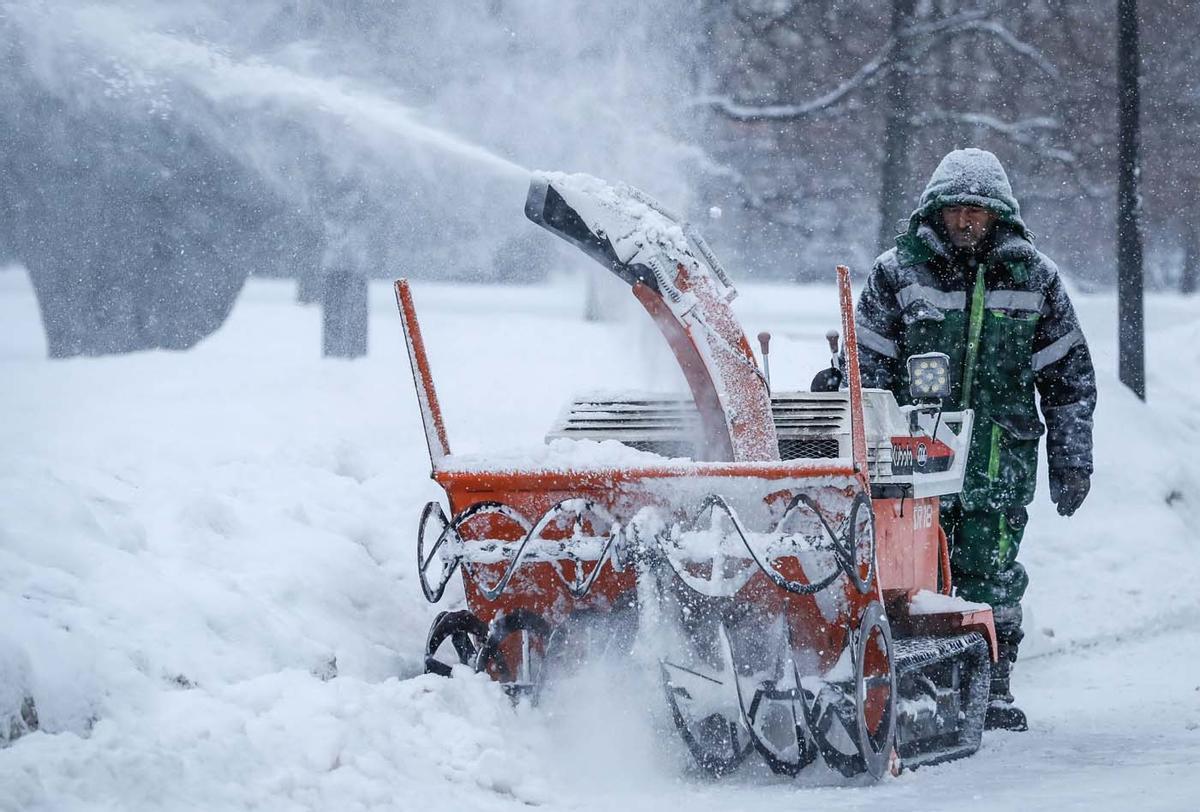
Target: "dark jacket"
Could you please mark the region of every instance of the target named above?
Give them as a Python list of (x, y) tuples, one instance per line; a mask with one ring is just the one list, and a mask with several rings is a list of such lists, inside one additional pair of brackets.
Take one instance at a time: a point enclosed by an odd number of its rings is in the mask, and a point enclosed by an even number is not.
[[(864, 385), (892, 390), (901, 403), (909, 402), (906, 357), (928, 351), (942, 351), (951, 357), (951, 409), (969, 407), (976, 411), (976, 423), (963, 499), (968, 508), (1003, 508), (1031, 502), (1035, 486), (1038, 437), (1045, 431), (1048, 465), (1053, 469), (1077, 468), (1092, 472), (1092, 417), (1096, 400), (1095, 376), (1088, 347), (1054, 262), (1034, 248), (1002, 168), (991, 153), (967, 149), (950, 154), (938, 168), (897, 247), (879, 256), (857, 307), (857, 330)], [(987, 205), (1001, 217), (993, 233), (973, 255), (956, 252), (940, 235), (937, 224), (941, 207), (953, 204)], [(1034, 391), (1040, 396), (1040, 421)]]

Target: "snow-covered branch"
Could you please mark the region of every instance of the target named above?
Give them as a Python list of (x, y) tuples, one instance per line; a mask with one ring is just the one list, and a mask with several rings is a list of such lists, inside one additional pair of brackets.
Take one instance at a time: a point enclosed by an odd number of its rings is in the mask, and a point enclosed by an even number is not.
[(914, 23), (903, 28), (900, 33), (901, 39), (912, 40), (931, 37), (958, 30), (966, 24), (987, 19), (992, 12), (985, 10), (973, 10), (954, 14), (935, 20)]
[(1077, 160), (1074, 153), (1045, 144), (1043, 140), (1037, 136), (1037, 131), (1057, 130), (1060, 124), (1054, 119), (1046, 117), (1036, 117), (1014, 121), (1005, 121), (991, 115), (975, 112), (932, 110), (912, 117), (910, 121), (913, 125), (918, 126), (950, 122), (963, 123), (986, 128), (1004, 136), (1016, 143), (1033, 148), (1041, 155), (1066, 164), (1074, 164)]
[(1074, 152), (1046, 143), (1039, 133), (1060, 129), (1060, 123), (1055, 119), (1048, 117), (1037, 117), (1008, 121), (984, 113), (941, 110), (932, 110), (912, 117), (909, 122), (915, 126), (924, 126), (950, 122), (955, 122), (986, 128), (1003, 136), (1015, 143), (1028, 148), (1041, 157), (1061, 163), (1069, 169), (1073, 179), (1086, 194), (1093, 197), (1101, 196), (1101, 191), (1089, 183), (1082, 175), (1078, 157)]
[(1002, 24), (989, 18), (989, 11), (969, 11), (932, 21), (907, 26), (896, 36), (890, 37), (870, 60), (865, 63), (851, 76), (823, 95), (798, 103), (758, 105), (738, 103), (727, 95), (703, 95), (693, 100), (694, 106), (709, 106), (729, 118), (740, 121), (787, 120), (808, 117), (828, 111), (845, 101), (853, 92), (870, 84), (891, 69), (896, 61), (928, 50), (937, 41), (962, 33), (983, 33), (994, 37), (1005, 46), (1028, 59), (1050, 78), (1059, 78), (1058, 70), (1041, 51), (1018, 38)]
[(726, 95), (709, 95), (697, 97), (694, 102), (697, 106), (710, 106), (730, 118), (741, 121), (792, 119), (804, 117), (828, 110), (847, 98), (853, 91), (868, 84), (886, 69), (898, 42), (895, 38), (890, 38), (877, 54), (854, 74), (835, 88), (823, 95), (805, 102), (793, 104), (759, 105), (739, 104)]
[(748, 205), (755, 207), (762, 204), (762, 198), (751, 187), (750, 181), (743, 172), (715, 158), (698, 145), (676, 144), (676, 151), (685, 158), (693, 162), (698, 171), (711, 177), (723, 178), (730, 182), (731, 188), (737, 191)]
[(1058, 79), (1060, 75), (1058, 69), (1044, 53), (1035, 47), (1021, 40), (1000, 22), (976, 15), (959, 15), (958, 19), (948, 18), (944, 21), (947, 25), (930, 24), (923, 26), (914, 26), (904, 33), (917, 32), (928, 38), (920, 46), (920, 52), (928, 51), (937, 41), (965, 33), (979, 33), (989, 35), (1014, 52), (1030, 61), (1050, 79)]

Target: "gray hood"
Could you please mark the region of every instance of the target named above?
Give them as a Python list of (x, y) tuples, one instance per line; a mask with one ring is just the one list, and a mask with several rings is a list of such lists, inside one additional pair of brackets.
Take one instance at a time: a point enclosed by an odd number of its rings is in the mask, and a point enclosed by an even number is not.
[[(934, 171), (922, 194), (918, 207), (911, 215), (907, 231), (896, 238), (901, 264), (911, 264), (927, 259), (931, 253), (945, 253), (941, 241), (930, 226), (932, 215), (946, 206), (959, 205), (980, 206), (996, 213), (999, 219), (997, 226), (1006, 253), (1035, 253), (1030, 242), (1032, 237), (1020, 216), (1019, 205), (1003, 166), (992, 152), (976, 148), (953, 150), (945, 156)], [(1019, 247), (1012, 244), (1014, 238), (1029, 245)]]
[(995, 212), (1002, 221), (1017, 225), (1024, 231), (1024, 225), (1020, 218), (1019, 206), (1004, 168), (993, 153), (975, 147), (953, 151), (945, 156), (934, 171), (921, 197), (918, 207), (912, 216), (922, 219), (945, 206), (958, 205), (978, 206)]

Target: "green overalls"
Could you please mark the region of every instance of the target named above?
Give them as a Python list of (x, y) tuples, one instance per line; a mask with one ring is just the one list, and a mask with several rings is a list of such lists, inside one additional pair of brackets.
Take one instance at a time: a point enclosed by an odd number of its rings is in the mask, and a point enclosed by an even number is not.
[[(1036, 409), (1031, 345), (1039, 317), (1040, 294), (1018, 288), (1029, 278), (1023, 263), (979, 264), (964, 309), (950, 307), (939, 309), (941, 318), (918, 318), (905, 325), (902, 345), (906, 356), (935, 350), (950, 356), (953, 388), (946, 409), (969, 407), (975, 410), (975, 427), (971, 442), (964, 487), (960, 497), (943, 499), (941, 523), (951, 542), (953, 572), (958, 592), (965, 599), (1000, 606), (1018, 605), (1029, 582), (1025, 570), (1015, 561), (1027, 519), (1026, 506), (1032, 501), (1036, 487), (1038, 444), (1043, 428)], [(898, 398), (907, 401), (907, 369), (902, 367)], [(1017, 289), (991, 289), (987, 286), (1002, 282)]]

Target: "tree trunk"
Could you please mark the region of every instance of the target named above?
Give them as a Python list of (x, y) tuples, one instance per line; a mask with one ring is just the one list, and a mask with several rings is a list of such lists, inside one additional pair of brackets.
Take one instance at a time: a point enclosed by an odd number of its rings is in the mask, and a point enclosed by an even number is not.
[(585, 272), (585, 287), (584, 320), (588, 322), (598, 322), (602, 320), (602, 312), (597, 280), (598, 274)]
[[(909, 170), (909, 158), (912, 147), (912, 107), (907, 49), (897, 44), (885, 86), (884, 104), (886, 115), (881, 173), (881, 187), (879, 203), (880, 219), (877, 243), (880, 250), (885, 250), (893, 244), (899, 224), (907, 213), (906, 198)], [(893, 0), (892, 10), (891, 33), (894, 38), (912, 21), (916, 0)]]
[(315, 270), (301, 272), (297, 278), (297, 288), (296, 299), (299, 304), (314, 304), (320, 300), (323, 284), (321, 274)]
[(345, 271), (331, 271), (324, 276), (321, 300), (323, 307), (323, 356), (328, 357), (355, 358), (366, 355), (368, 334), (368, 285), (364, 276)]
[[(966, 91), (955, 67), (963, 57), (956, 52), (958, 41), (954, 38), (947, 38), (935, 47), (936, 61), (936, 74), (934, 78), (938, 89), (937, 101), (941, 109), (949, 111), (962, 108)], [(970, 145), (970, 141), (966, 136), (966, 128), (959, 120), (950, 119), (936, 127), (928, 128), (931, 132), (927, 140), (939, 147), (931, 152), (940, 152), (939, 158), (951, 150)], [(939, 18), (946, 18), (956, 12), (958, 0), (942, 0), (939, 6)]]
[(1117, 236), (1119, 293), (1119, 378), (1144, 401), (1146, 396), (1144, 358), (1143, 254), (1138, 186), (1140, 161), (1139, 82), (1140, 77), (1137, 0), (1118, 0), (1118, 84), (1119, 106), (1118, 161), (1118, 213)]
[(1184, 226), (1184, 245), (1183, 264), (1180, 282), (1180, 293), (1187, 295), (1194, 294), (1200, 286), (1200, 227), (1188, 221)]

